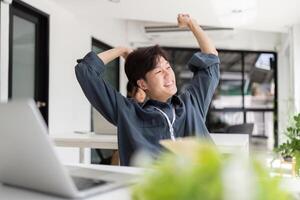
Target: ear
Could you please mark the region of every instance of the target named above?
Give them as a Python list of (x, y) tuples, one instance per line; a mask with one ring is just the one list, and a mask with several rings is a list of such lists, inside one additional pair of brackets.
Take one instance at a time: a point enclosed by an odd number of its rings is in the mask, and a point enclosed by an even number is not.
[(147, 84), (145, 80), (144, 79), (141, 79), (137, 80), (137, 83), (138, 87), (145, 91), (146, 89), (147, 91), (148, 86), (147, 88)]

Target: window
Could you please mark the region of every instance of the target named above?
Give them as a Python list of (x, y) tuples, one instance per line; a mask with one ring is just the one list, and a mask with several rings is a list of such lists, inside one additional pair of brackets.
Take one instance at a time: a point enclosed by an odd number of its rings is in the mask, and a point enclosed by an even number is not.
[[(116, 59), (106, 65), (107, 66), (105, 71), (104, 78), (107, 81), (117, 90), (119, 90), (119, 61), (120, 60)], [(111, 49), (112, 47), (101, 42), (93, 38), (92, 39), (92, 52), (93, 50), (97, 54), (107, 50)]]
[[(277, 112), (276, 75), (276, 62), (277, 55), (273, 52), (235, 51), (226, 50), (218, 50), (221, 63), (220, 66), (220, 81), (213, 97), (207, 117), (207, 126), (210, 132), (224, 132), (228, 126), (245, 123), (254, 123), (254, 128), (252, 137), (256, 137), (268, 139), (268, 143), (273, 142), (276, 147), (277, 143), (277, 125), (276, 116)], [(179, 90), (183, 90), (185, 86), (191, 79), (193, 75), (185, 66), (191, 57), (199, 49), (177, 48), (173, 48), (166, 47), (165, 50), (170, 54), (170, 61), (174, 69), (177, 80), (177, 85)]]
[[(92, 120), (91, 121), (91, 130), (97, 133), (108, 134), (114, 134), (117, 132), (117, 128), (113, 125), (108, 122), (96, 109), (92, 108), (91, 111)], [(116, 59), (111, 62), (107, 64), (103, 78), (106, 81), (111, 85), (117, 90), (119, 90), (119, 59)], [(109, 157), (111, 156), (112, 152), (111, 150), (106, 150), (92, 149), (91, 154), (91, 163), (96, 164), (110, 164), (110, 160)], [(93, 38), (92, 39), (92, 52), (93, 50), (97, 54), (107, 50), (111, 49), (112, 47), (101, 42)]]

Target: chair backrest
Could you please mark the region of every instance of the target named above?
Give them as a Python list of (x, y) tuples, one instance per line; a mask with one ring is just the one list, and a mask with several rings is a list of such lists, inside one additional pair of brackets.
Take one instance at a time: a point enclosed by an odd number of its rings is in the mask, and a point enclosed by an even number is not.
[(227, 127), (225, 132), (228, 133), (234, 133), (247, 134), (251, 135), (253, 131), (254, 125), (253, 123), (243, 123), (245, 124), (240, 124), (229, 126)]

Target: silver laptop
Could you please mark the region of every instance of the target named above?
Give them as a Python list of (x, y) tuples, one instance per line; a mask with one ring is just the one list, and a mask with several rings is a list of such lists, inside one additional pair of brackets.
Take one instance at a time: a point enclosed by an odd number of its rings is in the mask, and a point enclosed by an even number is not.
[(45, 123), (33, 100), (26, 101), (20, 101), (10, 102), (6, 104), (0, 104), (0, 182), (5, 184), (37, 191), (56, 195), (69, 198), (80, 198), (107, 191), (133, 183), (136, 177), (131, 174), (121, 173), (117, 173), (106, 171), (94, 170), (86, 168), (73, 167), (68, 169), (62, 165), (55, 151), (52, 141), (49, 137)]

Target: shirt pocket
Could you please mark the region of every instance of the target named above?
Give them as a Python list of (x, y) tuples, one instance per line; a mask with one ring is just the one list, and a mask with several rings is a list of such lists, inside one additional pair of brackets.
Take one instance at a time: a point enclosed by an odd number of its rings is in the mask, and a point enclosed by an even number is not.
[(159, 118), (152, 118), (150, 119), (144, 119), (142, 122), (141, 127), (144, 128), (156, 128), (164, 126), (163, 120)]
[(148, 123), (143, 125), (148, 127), (141, 127), (141, 132), (144, 138), (153, 145), (154, 145), (158, 144), (161, 139), (165, 138), (165, 131), (163, 125), (157, 124), (151, 124)]
[(138, 125), (140, 128), (142, 134), (145, 138), (145, 139), (153, 144), (158, 144), (158, 142), (162, 137), (163, 133), (164, 135), (164, 130), (166, 125), (163, 120), (161, 116), (158, 114), (155, 114), (151, 115), (144, 115), (143, 114), (142, 119)]

